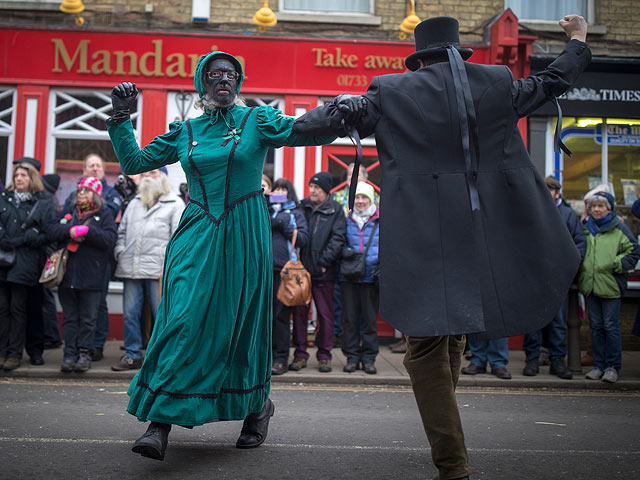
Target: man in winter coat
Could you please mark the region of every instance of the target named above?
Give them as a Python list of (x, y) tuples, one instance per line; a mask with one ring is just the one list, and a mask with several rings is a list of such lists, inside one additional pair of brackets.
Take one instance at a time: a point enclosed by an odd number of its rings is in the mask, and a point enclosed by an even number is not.
[[(568, 299), (568, 291), (560, 309), (551, 322), (540, 330), (526, 334), (524, 338), (523, 348), (526, 353), (526, 363), (523, 372), (524, 376), (535, 376), (538, 372), (538, 364), (543, 338), (545, 339), (548, 347), (550, 363), (550, 373), (554, 374), (563, 379), (572, 379), (572, 373), (567, 367), (564, 360), (567, 353), (566, 337), (567, 333), (566, 318), (569, 297)], [(565, 203), (561, 195), (561, 186), (558, 180), (552, 176), (545, 177), (545, 182), (561, 216), (564, 221), (577, 249), (580, 254), (581, 262), (584, 257), (586, 248), (586, 241), (583, 228), (578, 217), (571, 207)]]
[(634, 269), (640, 257), (640, 251), (636, 240), (629, 229), (616, 214), (614, 197), (608, 192), (597, 192), (587, 200), (590, 214), (584, 224), (587, 245), (585, 257), (579, 274), (579, 289), (585, 295), (592, 335), (594, 367), (585, 377), (591, 380), (602, 380), (609, 383), (616, 382), (621, 368), (622, 350), (619, 317), (622, 296), (627, 286), (626, 271)]
[(115, 371), (121, 371), (140, 368), (142, 364), (142, 340), (141, 321), (145, 299), (149, 301), (153, 325), (159, 301), (159, 280), (162, 274), (166, 245), (176, 229), (185, 206), (183, 202), (171, 189), (166, 167), (143, 173), (138, 188), (138, 193), (134, 199), (130, 201), (118, 227), (118, 237), (114, 251), (117, 266), (115, 276), (123, 280), (123, 313), (125, 353), (120, 360), (110, 367)]
[[(312, 277), (312, 294), (318, 314), (318, 329), (316, 339), (319, 372), (326, 373), (331, 372), (331, 351), (333, 347), (333, 331), (334, 315), (332, 301), (338, 263), (345, 240), (345, 232), (346, 226), (344, 213), (340, 204), (331, 199), (330, 193), (332, 185), (332, 176), (327, 172), (318, 172), (309, 179), (309, 196), (301, 201), (309, 232), (309, 239), (301, 254), (302, 262)], [(288, 369), (295, 371), (305, 368), (309, 355), (307, 351), (307, 331), (309, 306), (303, 306), (295, 308), (293, 328), (294, 358)]]
[(518, 128), (518, 120), (566, 91), (590, 61), (590, 51), (585, 42), (587, 25), (583, 18), (572, 14), (559, 22), (571, 40), (557, 59), (542, 71), (515, 82), (507, 66), (480, 65), (462, 61), (470, 57), (473, 50), (460, 47), (457, 20), (445, 16), (422, 21), (415, 30), (416, 51), (404, 61), (411, 72), (374, 77), (364, 96), (342, 95), (296, 119), (294, 132), (347, 135), (342, 123), (355, 126), (361, 138), (375, 133), (382, 173), (381, 194), (380, 308), (383, 319), (408, 336), (406, 364), (441, 479), (466, 478), (470, 472), (454, 390), (458, 376), (465, 333), (477, 333), (485, 338), (501, 338), (541, 328), (557, 313), (578, 267), (580, 258), (538, 172), (532, 165)]

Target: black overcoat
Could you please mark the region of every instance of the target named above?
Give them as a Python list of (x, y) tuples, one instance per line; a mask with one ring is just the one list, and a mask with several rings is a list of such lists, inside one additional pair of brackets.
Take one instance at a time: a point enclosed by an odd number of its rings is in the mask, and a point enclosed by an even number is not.
[[(590, 51), (585, 43), (573, 39), (546, 70), (516, 81), (507, 67), (464, 63), (476, 112), (479, 152), (472, 172), (467, 172), (462, 146), (460, 122), (452, 73), (449, 62), (436, 63), (413, 72), (375, 77), (366, 92), (367, 110), (357, 126), (362, 138), (374, 133), (382, 172), (380, 218), (380, 312), (384, 320), (407, 335), (420, 337), (472, 333), (479, 333), (481, 338), (499, 338), (537, 330), (547, 324), (557, 312), (578, 269), (580, 256), (543, 180), (532, 164), (516, 123), (547, 101), (567, 90), (590, 61)], [(293, 130), (325, 135), (340, 130), (340, 116), (332, 102), (299, 117)], [(476, 177), (480, 210), (472, 210), (467, 178)]]

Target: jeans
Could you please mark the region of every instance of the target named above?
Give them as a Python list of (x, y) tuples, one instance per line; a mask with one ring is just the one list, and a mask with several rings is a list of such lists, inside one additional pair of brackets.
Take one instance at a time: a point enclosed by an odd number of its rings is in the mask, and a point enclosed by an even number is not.
[(472, 334), (468, 336), (469, 348), (472, 354), (471, 363), (485, 369), (488, 362), (492, 369), (505, 368), (508, 363), (508, 338), (494, 339), (488, 341), (478, 340), (476, 335)]
[(568, 306), (568, 294), (564, 300), (559, 312), (555, 316), (552, 321), (540, 330), (524, 335), (523, 350), (525, 351), (527, 360), (539, 359), (540, 349), (544, 341), (544, 346), (548, 349), (550, 358), (564, 358), (567, 353), (566, 339), (567, 333), (566, 317)]
[(377, 285), (370, 283), (362, 283), (342, 282), (341, 285), (344, 311), (344, 331), (342, 343), (342, 350), (348, 362), (357, 364), (361, 362), (365, 364), (374, 363), (378, 352), (377, 318), (379, 299), (379, 290)]
[(465, 335), (457, 336), (423, 337), (406, 337), (407, 349), (403, 362), (410, 377), (414, 394), (425, 431), (431, 447), (432, 460), (439, 471), (439, 478), (444, 479), (462, 478), (470, 474), (468, 458), (455, 390), (457, 385), (465, 342)]
[(96, 321), (96, 317), (101, 296), (101, 291), (97, 290), (87, 290), (59, 287), (58, 292), (59, 299), (63, 310), (63, 323), (64, 345), (63, 355), (66, 360), (68, 358), (76, 360), (80, 352), (88, 353), (93, 350), (93, 341), (95, 333)]
[[(312, 281), (312, 296), (317, 310), (318, 320), (318, 329), (316, 337), (317, 353), (317, 360), (331, 360), (332, 356), (331, 351), (333, 347), (333, 335), (334, 315), (332, 301), (332, 297), (334, 289), (334, 281)], [(293, 336), (293, 341), (295, 349), (294, 358), (299, 358), (308, 359), (309, 355), (307, 352), (307, 338), (308, 316), (310, 306), (297, 306), (294, 311)]]
[(111, 262), (107, 262), (104, 281), (102, 290), (100, 291), (101, 295), (98, 307), (93, 345), (92, 349), (95, 348), (102, 348), (105, 344), (109, 329), (109, 317), (107, 303), (107, 299), (109, 284), (111, 276)]
[(9, 282), (0, 281), (0, 357), (5, 358), (14, 358), (21, 359), (25, 343), (25, 331), (27, 319), (27, 310), (28, 290), (27, 286)]
[(608, 368), (612, 367), (619, 371), (621, 367), (622, 357), (622, 351), (621, 334), (619, 324), (619, 315), (621, 304), (621, 299), (607, 299), (591, 295), (587, 295), (586, 301), (591, 329), (592, 331), (594, 366), (604, 371)]
[(146, 297), (149, 301), (151, 313), (152, 323), (154, 324), (159, 302), (159, 279), (123, 279), (123, 313), (124, 333), (125, 355), (134, 359), (142, 359), (142, 336), (141, 321)]
[(277, 298), (277, 292), (281, 281), (280, 272), (274, 270), (273, 281), (273, 291), (274, 295), (273, 306), (272, 352), (273, 363), (278, 363), (287, 364), (289, 355), (290, 339), (290, 320), (294, 307), (288, 307), (283, 304)]

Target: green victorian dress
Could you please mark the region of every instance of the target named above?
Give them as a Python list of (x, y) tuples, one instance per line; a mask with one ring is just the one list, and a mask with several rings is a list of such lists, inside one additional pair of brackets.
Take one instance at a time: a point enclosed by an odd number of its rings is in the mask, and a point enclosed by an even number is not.
[[(272, 306), (272, 263), (271, 232), (266, 200), (261, 188), (263, 165), (268, 148), (273, 147), (326, 144), (334, 139), (293, 134), (291, 130), (294, 119), (269, 106), (250, 108), (236, 105), (225, 111), (226, 117), (221, 120), (207, 111), (200, 117), (189, 121), (171, 123), (169, 132), (156, 138), (141, 150), (136, 143), (130, 120), (107, 127), (123, 172), (130, 174), (140, 173), (179, 161), (187, 177), (190, 199), (177, 229), (167, 246), (162, 285), (162, 295), (152, 336), (143, 365), (128, 389), (130, 400), (127, 410), (140, 420), (194, 426), (217, 420), (242, 420), (250, 414), (261, 410), (270, 390)], [(230, 135), (228, 124), (240, 126), (235, 135)]]

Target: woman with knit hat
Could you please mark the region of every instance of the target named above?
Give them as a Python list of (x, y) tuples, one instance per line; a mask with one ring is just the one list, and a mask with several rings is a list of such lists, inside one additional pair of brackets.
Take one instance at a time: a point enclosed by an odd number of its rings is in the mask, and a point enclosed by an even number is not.
[(222, 420), (244, 420), (237, 448), (252, 448), (263, 444), (274, 407), (269, 398), (271, 367), (272, 265), (270, 222), (261, 182), (264, 160), (268, 149), (284, 146), (317, 145), (331, 142), (335, 137), (316, 137), (291, 133), (294, 119), (267, 105), (250, 109), (237, 99), (245, 75), (240, 62), (230, 54), (215, 50), (201, 57), (195, 70), (194, 85), (201, 99), (197, 103), (204, 111), (200, 117), (182, 122), (173, 122), (168, 133), (157, 137), (142, 150), (138, 147), (129, 117), (129, 109), (139, 94), (134, 84), (124, 82), (112, 90), (113, 115), (107, 121), (109, 134), (123, 171), (127, 174), (140, 173), (179, 161), (187, 176), (190, 199), (178, 228), (167, 245), (161, 299), (154, 329), (143, 365), (130, 386), (128, 411), (142, 421), (151, 421), (146, 434), (135, 442), (133, 451), (158, 460), (164, 459), (168, 435), (172, 425), (191, 427)]
[(103, 186), (100, 180), (94, 177), (85, 177), (78, 183), (76, 201), (73, 206), (62, 211), (56, 220), (50, 223), (47, 229), (50, 241), (58, 243), (58, 248), (66, 247), (69, 253), (66, 271), (62, 282), (58, 287), (58, 295), (63, 312), (64, 351), (61, 372), (85, 372), (91, 368), (91, 358), (98, 306), (106, 270), (117, 236), (116, 225), (112, 214), (102, 197)]

